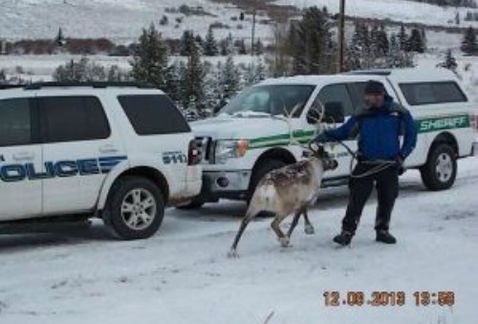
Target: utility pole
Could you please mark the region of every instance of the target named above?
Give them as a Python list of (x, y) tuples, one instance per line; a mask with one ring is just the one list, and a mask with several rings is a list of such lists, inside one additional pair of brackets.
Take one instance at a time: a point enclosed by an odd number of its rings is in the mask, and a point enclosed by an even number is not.
[(337, 69), (337, 73), (341, 73), (343, 71), (345, 54), (345, 35), (344, 31), (345, 27), (345, 0), (340, 0), (340, 9), (338, 25), (338, 54)]
[(254, 56), (255, 52), (255, 38), (256, 20), (256, 9), (255, 4), (253, 10), (252, 23), (251, 40), (251, 56)]

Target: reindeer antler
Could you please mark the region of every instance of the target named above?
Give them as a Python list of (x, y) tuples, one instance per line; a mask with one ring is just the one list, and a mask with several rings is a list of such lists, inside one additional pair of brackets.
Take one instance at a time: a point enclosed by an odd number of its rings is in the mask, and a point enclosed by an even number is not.
[[(294, 136), (294, 130), (292, 124), (292, 118), (297, 110), (301, 107), (300, 103), (296, 104), (289, 114), (284, 104), (283, 110), (286, 117), (286, 121), (288, 125), (289, 131), (289, 144), (293, 144), (297, 145), (302, 148), (307, 150), (311, 150), (309, 145), (305, 146), (298, 141)], [(323, 127), (322, 122), (325, 115), (325, 111), (324, 107), (319, 99), (317, 102), (320, 108), (319, 117), (315, 119), (316, 123), (318, 126), (314, 132), (313, 137), (317, 136), (317, 132), (321, 132)]]

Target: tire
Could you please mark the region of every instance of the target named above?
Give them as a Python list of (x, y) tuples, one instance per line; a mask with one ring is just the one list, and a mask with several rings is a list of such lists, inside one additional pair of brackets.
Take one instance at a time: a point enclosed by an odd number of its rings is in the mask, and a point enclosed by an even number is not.
[(420, 168), (422, 181), (427, 188), (434, 191), (445, 190), (453, 186), (456, 178), (457, 168), (456, 153), (450, 145), (441, 143), (433, 146), (429, 154), (426, 164)]
[(272, 171), (283, 167), (287, 165), (288, 164), (280, 160), (267, 160), (263, 162), (262, 162), (257, 169), (252, 175), (249, 187), (247, 202), (249, 203), (250, 199), (251, 199), (258, 184), (262, 179), (265, 175)]
[[(146, 239), (155, 234), (159, 228), (163, 220), (165, 207), (163, 195), (161, 191), (155, 183), (143, 177), (127, 176), (116, 181), (111, 190), (103, 217), (104, 222), (117, 237), (124, 240)], [(127, 207), (128, 210), (121, 209)]]

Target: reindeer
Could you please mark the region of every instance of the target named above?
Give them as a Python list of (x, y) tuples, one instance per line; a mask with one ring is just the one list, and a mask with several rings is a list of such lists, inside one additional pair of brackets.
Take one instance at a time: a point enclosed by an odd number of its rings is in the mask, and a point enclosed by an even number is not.
[[(289, 246), (290, 238), (294, 229), (296, 226), (301, 215), (304, 216), (306, 234), (313, 234), (314, 230), (307, 214), (307, 210), (310, 205), (315, 202), (319, 194), (322, 179), (325, 171), (337, 169), (338, 163), (335, 159), (330, 158), (329, 154), (324, 150), (323, 146), (319, 146), (316, 150), (311, 148), (312, 153), (309, 158), (299, 162), (270, 172), (259, 182), (254, 193), (229, 253), (229, 257), (237, 257), (237, 246), (242, 235), (249, 222), (261, 211), (272, 212), (275, 216), (271, 224), (271, 226), (283, 248)], [(286, 236), (282, 231), (280, 227), (281, 222), (291, 214), (295, 214)]]

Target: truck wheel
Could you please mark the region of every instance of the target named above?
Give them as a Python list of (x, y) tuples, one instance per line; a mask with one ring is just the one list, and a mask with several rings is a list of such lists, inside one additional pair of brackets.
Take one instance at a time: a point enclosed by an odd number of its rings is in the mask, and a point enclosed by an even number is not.
[(449, 189), (454, 183), (456, 178), (457, 170), (456, 154), (452, 147), (446, 144), (437, 144), (432, 150), (425, 165), (420, 168), (422, 181), (427, 188), (434, 191)]
[(257, 169), (253, 174), (251, 178), (249, 189), (247, 197), (247, 200), (248, 204), (253, 195), (258, 184), (266, 174), (267, 174), (273, 170), (281, 168), (287, 165), (288, 164), (280, 160), (267, 160), (263, 162), (262, 162)]
[(112, 188), (103, 217), (105, 223), (118, 238), (126, 240), (143, 239), (150, 237), (156, 233), (160, 226), (164, 216), (164, 204), (162, 192), (152, 181), (141, 177), (127, 176), (116, 181)]

